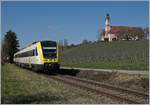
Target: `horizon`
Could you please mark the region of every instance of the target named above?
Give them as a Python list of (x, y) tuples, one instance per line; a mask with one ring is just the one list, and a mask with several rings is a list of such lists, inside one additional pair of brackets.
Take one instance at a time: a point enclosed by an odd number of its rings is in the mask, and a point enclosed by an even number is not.
[(136, 27), (140, 27), (144, 28), (149, 26), (149, 5), (148, 1), (1, 1), (2, 23), (2, 39), (5, 33), (11, 30), (16, 33), (19, 41), (20, 47), (22, 48), (33, 42), (37, 40), (46, 40), (48, 39), (57, 41), (67, 39), (70, 44), (79, 44), (85, 39), (89, 41), (96, 41), (98, 37), (98, 29), (105, 29), (105, 17), (108, 12), (110, 14), (111, 22), (111, 26), (123, 26)]

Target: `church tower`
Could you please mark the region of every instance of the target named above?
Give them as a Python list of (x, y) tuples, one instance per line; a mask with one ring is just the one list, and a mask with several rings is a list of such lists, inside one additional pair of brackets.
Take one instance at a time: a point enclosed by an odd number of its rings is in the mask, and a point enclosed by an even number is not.
[(108, 41), (108, 42), (112, 41), (113, 37), (114, 39), (114, 34), (110, 33), (111, 29), (111, 22), (110, 15), (107, 13), (105, 20), (105, 32), (101, 39), (103, 41)]
[(112, 25), (111, 27), (111, 22), (110, 15), (107, 13), (105, 20), (105, 32), (102, 36), (101, 40), (104, 41), (110, 42), (116, 40), (117, 40), (117, 36), (114, 31), (116, 29), (114, 29)]
[(107, 14), (105, 20), (105, 37), (108, 37), (108, 33), (109, 33), (111, 29), (110, 22), (111, 21), (110, 18), (109, 14)]

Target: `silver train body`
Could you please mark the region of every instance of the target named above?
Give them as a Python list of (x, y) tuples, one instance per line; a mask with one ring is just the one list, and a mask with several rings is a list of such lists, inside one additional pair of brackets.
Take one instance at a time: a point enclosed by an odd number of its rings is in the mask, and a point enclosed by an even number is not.
[(36, 71), (40, 71), (54, 69), (59, 69), (59, 62), (58, 47), (58, 43), (54, 41), (37, 41), (39, 42), (35, 42), (28, 46), (22, 49), (16, 53), (14, 55), (14, 61), (18, 66), (23, 67), (29, 68), (34, 70)]

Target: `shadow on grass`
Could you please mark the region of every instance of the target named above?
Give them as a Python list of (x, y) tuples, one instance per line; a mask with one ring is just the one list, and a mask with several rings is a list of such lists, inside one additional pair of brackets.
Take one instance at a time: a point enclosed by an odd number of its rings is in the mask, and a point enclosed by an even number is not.
[[(67, 75), (76, 76), (80, 71), (81, 70), (73, 69), (60, 69), (58, 70), (52, 70), (48, 72), (50, 75), (55, 75), (55, 73), (57, 73), (63, 75)], [(46, 73), (47, 73), (47, 72), (46, 71)]]
[(57, 96), (59, 95), (55, 95), (49, 94), (49, 95), (46, 93), (39, 93), (41, 94), (36, 94), (28, 95), (24, 96), (26, 95), (20, 95), (14, 96), (7, 98), (3, 98), (2, 96), (1, 103), (4, 104), (32, 104), (30, 103), (34, 104), (33, 103), (37, 104), (35, 103), (48, 104), (59, 104), (64, 102), (64, 101), (63, 97)]
[(102, 72), (98, 71), (88, 70), (83, 71), (85, 70), (71, 69), (61, 69), (59, 70), (55, 70), (47, 72), (44, 73), (48, 73), (50, 75), (58, 75), (56, 74), (67, 75), (74, 76), (84, 78), (95, 80), (100, 80), (105, 81), (106, 79), (106, 81), (112, 78), (113, 77), (115, 77), (116, 73), (117, 72), (106, 72), (100, 71)]

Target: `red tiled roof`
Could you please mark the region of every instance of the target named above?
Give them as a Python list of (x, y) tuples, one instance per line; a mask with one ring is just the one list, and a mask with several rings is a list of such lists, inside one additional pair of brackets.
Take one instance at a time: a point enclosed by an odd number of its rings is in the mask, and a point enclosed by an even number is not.
[(110, 32), (111, 34), (115, 34), (121, 31), (123, 31), (127, 30), (127, 27), (125, 26), (111, 26), (111, 31)]

